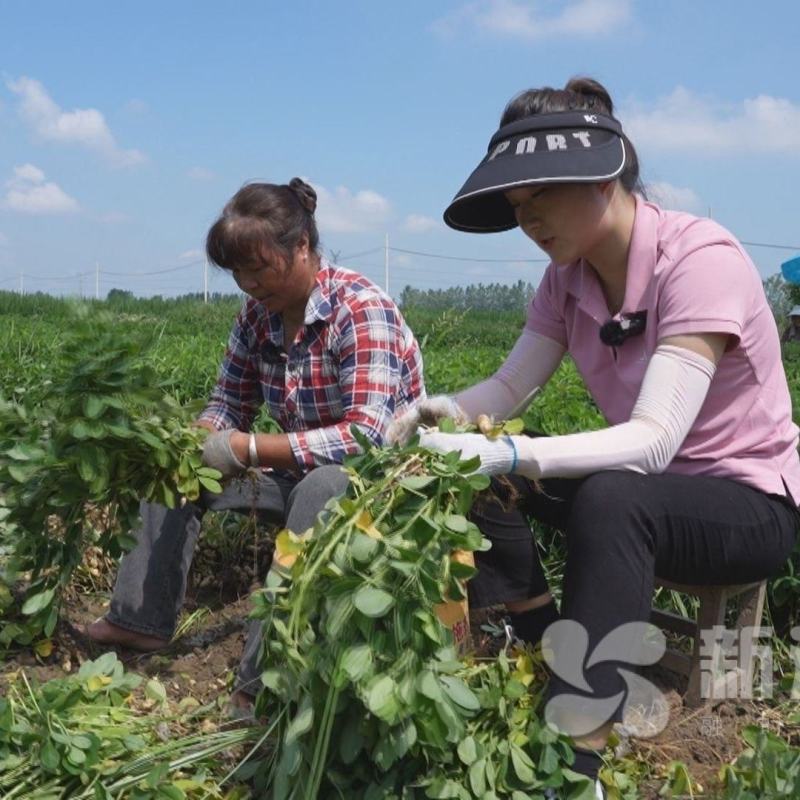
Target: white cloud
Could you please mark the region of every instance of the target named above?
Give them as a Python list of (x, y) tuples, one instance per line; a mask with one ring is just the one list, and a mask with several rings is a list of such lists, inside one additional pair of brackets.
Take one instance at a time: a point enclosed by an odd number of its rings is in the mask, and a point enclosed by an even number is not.
[(312, 184), (317, 194), (317, 202), (316, 218), (320, 228), (325, 231), (339, 233), (353, 233), (381, 229), (385, 224), (390, 214), (390, 205), (388, 200), (378, 193), (369, 189), (353, 192), (345, 186), (339, 186), (332, 192), (322, 186)]
[(701, 96), (679, 85), (670, 95), (658, 100), (650, 109), (632, 102), (622, 116), (626, 130), (635, 144), (642, 150), (664, 150), (683, 151), (703, 155), (729, 155), (733, 153), (776, 153), (797, 154), (800, 150), (800, 106), (787, 99), (763, 95), (746, 99), (738, 104), (724, 103), (713, 98)]
[(667, 182), (654, 182), (646, 185), (646, 191), (649, 198), (662, 207), (668, 209), (697, 213), (702, 210), (702, 203), (699, 197), (691, 188), (675, 186)]
[(114, 165), (124, 167), (143, 163), (146, 159), (144, 154), (134, 149), (125, 150), (120, 148), (110, 130), (102, 113), (95, 109), (77, 109), (64, 112), (53, 100), (40, 82), (28, 77), (22, 77), (15, 81), (7, 81), (8, 88), (20, 97), (19, 114), (41, 140), (81, 145), (99, 153)]
[(203, 259), (205, 258), (205, 254), (203, 250), (197, 249), (190, 249), (185, 251), (178, 256), (178, 260), (183, 261), (191, 261)]
[(440, 226), (438, 220), (419, 214), (411, 214), (406, 217), (403, 226), (404, 230), (411, 233), (424, 233), (435, 229)]
[(14, 175), (5, 184), (7, 191), (1, 205), (10, 210), (33, 214), (52, 214), (71, 213), (80, 210), (76, 200), (68, 195), (55, 182), (47, 182), (43, 171), (31, 164), (14, 167)]
[(189, 169), (186, 174), (190, 179), (198, 181), (209, 181), (216, 177), (215, 173), (211, 170), (201, 166), (194, 166)]
[(551, 5), (540, 0), (480, 0), (465, 5), (448, 15), (434, 22), (431, 27), (435, 31), (446, 36), (454, 36), (462, 27), (473, 27), (483, 32), (531, 41), (558, 36), (594, 36), (612, 33), (628, 22), (631, 16), (631, 0), (570, 0), (557, 14), (548, 14), (546, 6)]

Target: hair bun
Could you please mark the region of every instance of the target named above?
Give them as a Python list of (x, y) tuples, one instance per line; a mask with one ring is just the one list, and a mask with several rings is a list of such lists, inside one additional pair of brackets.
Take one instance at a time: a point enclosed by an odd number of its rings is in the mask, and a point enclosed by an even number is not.
[(288, 184), (289, 188), (295, 195), (300, 203), (310, 214), (314, 215), (317, 204), (317, 195), (314, 189), (302, 179), (295, 177)]
[(574, 77), (565, 85), (565, 90), (581, 96), (589, 101), (589, 106), (598, 111), (613, 115), (613, 104), (609, 92), (602, 84), (595, 80), (587, 77)]

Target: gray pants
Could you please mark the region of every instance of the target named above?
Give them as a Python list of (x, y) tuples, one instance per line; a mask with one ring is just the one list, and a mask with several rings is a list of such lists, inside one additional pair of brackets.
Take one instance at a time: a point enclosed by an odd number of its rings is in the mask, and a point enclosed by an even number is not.
[[(185, 596), (187, 579), (205, 511), (232, 510), (243, 513), (256, 512), (261, 519), (284, 525), (298, 534), (310, 528), (328, 500), (343, 493), (348, 485), (347, 475), (338, 465), (317, 467), (298, 481), (262, 473), (254, 482), (249, 477), (229, 482), (221, 494), (204, 493), (198, 502), (171, 510), (161, 505), (143, 502), (141, 506), (142, 528), (136, 532), (137, 544), (121, 561), (107, 619), (122, 628), (168, 639), (172, 637)], [(258, 660), (262, 637), (262, 622), (254, 620), (250, 623), (245, 647), (235, 686), (250, 694), (256, 694), (260, 688)]]

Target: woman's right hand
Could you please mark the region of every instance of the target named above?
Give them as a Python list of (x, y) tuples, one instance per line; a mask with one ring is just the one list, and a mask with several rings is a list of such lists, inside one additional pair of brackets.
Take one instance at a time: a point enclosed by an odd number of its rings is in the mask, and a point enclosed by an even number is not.
[(238, 458), (232, 446), (232, 437), (240, 432), (234, 429), (225, 429), (210, 434), (206, 439), (202, 451), (202, 460), (205, 465), (218, 470), (224, 479), (235, 477), (247, 469), (247, 465)]
[(437, 395), (418, 402), (413, 408), (395, 419), (390, 425), (386, 435), (386, 443), (405, 446), (417, 431), (420, 425), (432, 427), (438, 424), (439, 420), (443, 418), (453, 418), (459, 425), (468, 422), (468, 416), (453, 398), (448, 395)]

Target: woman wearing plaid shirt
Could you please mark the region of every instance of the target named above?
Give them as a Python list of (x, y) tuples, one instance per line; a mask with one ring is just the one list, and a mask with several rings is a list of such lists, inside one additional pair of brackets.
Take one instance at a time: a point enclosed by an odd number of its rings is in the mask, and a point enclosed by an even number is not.
[[(86, 633), (95, 641), (149, 651), (164, 647), (173, 635), (202, 518), (206, 510), (258, 511), (263, 518), (300, 533), (308, 529), (329, 498), (344, 492), (348, 478), (338, 466), (346, 455), (360, 449), (349, 428), (355, 424), (370, 441), (380, 444), (393, 417), (424, 396), (421, 355), (416, 340), (392, 300), (363, 275), (329, 264), (319, 255), (315, 220), (316, 192), (297, 177), (287, 185), (253, 183), (242, 188), (227, 205), (208, 233), (206, 248), (210, 262), (231, 271), (241, 290), (249, 295), (234, 324), (215, 390), (197, 423), (212, 431), (204, 446), (204, 461), (230, 479), (221, 495), (204, 495), (200, 502), (175, 509), (144, 503), (136, 547), (122, 559), (109, 613), (89, 626)], [(259, 690), (260, 623), (252, 623), (237, 680), (236, 702), (240, 706)], [(250, 427), (262, 403), (283, 432), (254, 434)], [(257, 481), (236, 479), (249, 467), (260, 468)]]

